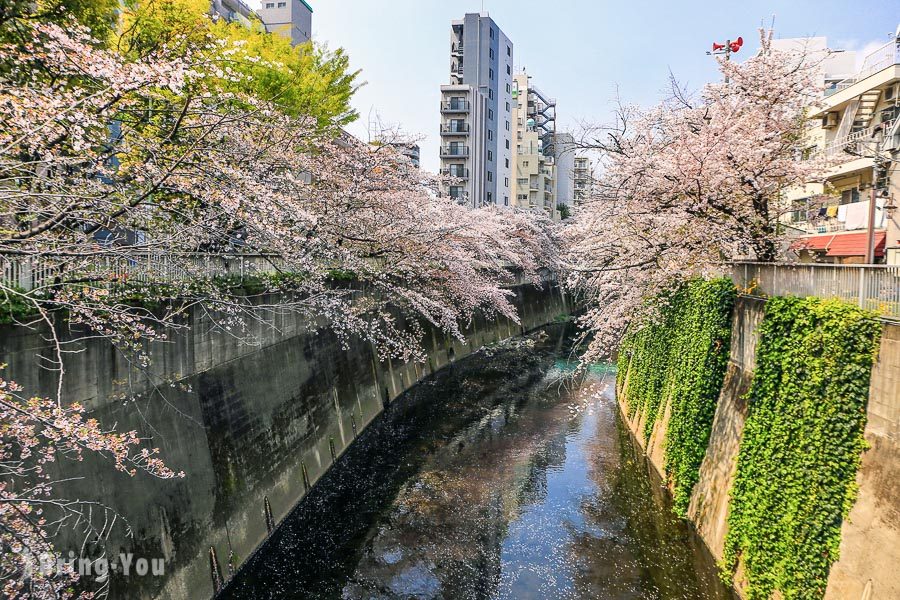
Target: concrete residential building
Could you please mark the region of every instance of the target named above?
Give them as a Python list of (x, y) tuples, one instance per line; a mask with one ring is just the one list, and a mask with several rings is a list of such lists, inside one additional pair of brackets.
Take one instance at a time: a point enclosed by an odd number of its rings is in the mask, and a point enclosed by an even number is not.
[(553, 153), (556, 165), (555, 194), (555, 199), (557, 206), (561, 204), (570, 207), (574, 204), (574, 175), (576, 151), (576, 145), (574, 135), (567, 133), (556, 133), (553, 145)]
[(311, 27), (312, 9), (309, 4), (302, 0), (263, 0), (259, 10), (255, 11), (241, 0), (212, 0), (210, 8), (211, 14), (220, 16), (231, 22), (238, 22), (248, 27), (253, 27), (254, 20), (259, 19), (267, 32), (279, 34), (290, 39), (293, 46), (311, 40)]
[[(802, 261), (845, 263), (860, 263), (865, 261), (869, 206), (874, 191), (875, 201), (875, 261), (900, 266), (900, 212), (895, 208), (900, 200), (900, 168), (897, 161), (900, 156), (900, 48), (895, 39), (866, 56), (860, 69), (827, 86), (821, 109), (812, 115), (818, 124), (808, 132), (807, 157), (822, 153), (842, 162), (828, 172), (825, 185), (811, 184), (787, 192), (788, 210), (780, 219), (797, 238), (791, 245), (791, 250)], [(826, 66), (823, 76), (826, 83), (837, 77)], [(882, 157), (876, 170), (876, 152)], [(847, 67), (839, 63), (839, 71)]]
[(574, 159), (574, 169), (573, 173), (574, 183), (574, 201), (576, 205), (590, 197), (593, 178), (593, 174), (589, 158), (584, 156), (576, 156)]
[(262, 0), (261, 7), (258, 12), (268, 32), (278, 34), (289, 39), (293, 46), (309, 41), (311, 37), (311, 24), (313, 9), (305, 0)]
[(530, 76), (524, 70), (514, 76), (512, 93), (516, 151), (513, 187), (514, 206), (534, 210), (542, 210), (555, 219), (559, 219), (559, 213), (556, 207), (556, 166), (554, 153), (555, 129), (555, 101), (547, 97), (532, 84)]
[(487, 204), (509, 205), (511, 196), (512, 150), (512, 80), (513, 44), (486, 13), (469, 13), (462, 19), (451, 23), (450, 84), (441, 86), (441, 147), (440, 154), (442, 174), (460, 178), (447, 186), (446, 191), (461, 202), (475, 207)]

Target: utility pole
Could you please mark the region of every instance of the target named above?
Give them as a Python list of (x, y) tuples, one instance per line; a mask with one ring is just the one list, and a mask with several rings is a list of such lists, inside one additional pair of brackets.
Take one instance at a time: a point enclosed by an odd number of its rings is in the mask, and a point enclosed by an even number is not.
[(872, 136), (874, 138), (875, 146), (873, 157), (872, 180), (871, 193), (867, 217), (867, 230), (865, 264), (874, 264), (875, 260), (875, 226), (876, 206), (878, 194), (878, 188), (877, 184), (882, 165), (881, 154), (881, 149), (883, 141), (884, 133), (882, 125), (878, 125), (873, 129)]
[[(736, 41), (727, 40), (725, 44), (721, 44), (713, 42), (712, 47), (712, 51), (707, 51), (706, 55), (724, 55), (726, 61), (730, 61), (730, 54), (738, 52), (743, 44), (743, 39), (739, 36)], [(726, 74), (725, 83), (727, 84), (729, 81)]]

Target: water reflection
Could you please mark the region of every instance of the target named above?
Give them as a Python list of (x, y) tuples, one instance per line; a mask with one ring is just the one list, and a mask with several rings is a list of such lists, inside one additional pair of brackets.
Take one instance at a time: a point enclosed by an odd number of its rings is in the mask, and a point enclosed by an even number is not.
[(665, 498), (618, 420), (605, 369), (595, 369), (576, 385), (560, 385), (560, 375), (573, 367), (562, 358), (561, 338), (557, 335), (489, 351), (442, 375), (392, 408), (382, 423), (365, 434), (329, 476), (322, 481), (226, 591), (227, 597), (377, 598), (730, 598), (691, 532), (672, 515)]

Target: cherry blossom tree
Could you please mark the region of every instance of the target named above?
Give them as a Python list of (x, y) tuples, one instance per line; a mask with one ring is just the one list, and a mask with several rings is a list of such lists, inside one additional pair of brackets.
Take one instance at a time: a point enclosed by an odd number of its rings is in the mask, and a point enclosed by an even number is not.
[[(355, 335), (374, 343), (385, 358), (422, 359), (423, 322), (460, 338), (475, 312), (518, 320), (508, 287), (517, 273), (539, 283), (543, 270), (557, 267), (557, 241), (551, 223), (532, 214), (489, 208), (472, 211), (436, 194), (440, 182), (414, 168), (389, 146), (374, 147), (322, 126), (321, 117), (298, 114), (296, 101), (285, 111), (275, 97), (260, 98), (241, 86), (262, 60), (240, 42), (204, 36), (202, 43), (175, 35), (154, 50), (128, 55), (95, 39), (78, 22), (59, 26), (31, 15), (18, 19), (4, 15), (0, 22), (0, 260), (8, 273), (28, 267), (36, 285), (20, 287), (8, 278), (0, 279), (0, 300), (25, 308), (12, 316), (25, 326), (42, 326), (55, 348), (59, 384), (54, 398), (32, 398), (8, 379), (0, 380), (0, 573), (9, 596), (67, 597), (76, 576), (70, 568), (47, 577), (30, 569), (27, 557), (53, 552), (53, 531), (78, 522), (90, 536), (102, 538), (108, 526), (92, 524), (93, 505), (57, 499), (44, 465), (60, 457), (79, 458), (85, 450), (108, 458), (117, 469), (163, 478), (177, 476), (137, 435), (106, 430), (64, 395), (65, 354), (78, 348), (79, 339), (63, 343), (57, 315), (64, 310), (67, 325), (110, 340), (140, 368), (148, 366), (147, 342), (167, 338), (185, 326), (179, 316), (193, 307), (208, 311), (218, 326), (238, 336), (247, 318), (264, 320), (274, 311), (292, 311), (307, 317), (312, 326), (323, 316), (346, 341)], [(209, 265), (260, 264), (252, 295)]]
[(742, 63), (719, 60), (721, 82), (707, 85), (695, 99), (673, 82), (671, 99), (649, 110), (620, 105), (615, 126), (589, 128), (587, 146), (601, 155), (602, 170), (590, 199), (577, 211), (574, 224), (567, 231), (565, 260), (569, 269), (568, 283), (586, 297), (589, 309), (581, 321), (593, 337), (586, 358), (598, 358), (614, 348), (628, 322), (646, 313), (646, 299), (691, 277), (722, 271), (722, 262), (748, 255), (760, 261), (775, 261), (781, 241), (778, 217), (791, 208), (784, 205), (783, 192), (791, 186), (822, 180), (826, 162), (818, 156), (804, 157), (807, 116), (823, 91), (816, 88), (817, 61), (801, 51), (783, 52), (772, 48), (772, 32), (761, 32), (759, 53)]

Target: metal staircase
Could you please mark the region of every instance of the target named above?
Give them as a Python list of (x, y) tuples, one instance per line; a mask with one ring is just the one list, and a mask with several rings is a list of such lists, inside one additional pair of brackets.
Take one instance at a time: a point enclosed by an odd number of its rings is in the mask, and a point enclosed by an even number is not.
[(874, 89), (867, 91), (861, 95), (858, 101), (858, 109), (853, 124), (853, 130), (856, 131), (866, 129), (870, 124), (875, 114), (875, 110), (881, 95), (881, 89)]

